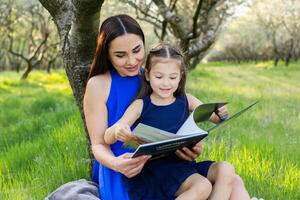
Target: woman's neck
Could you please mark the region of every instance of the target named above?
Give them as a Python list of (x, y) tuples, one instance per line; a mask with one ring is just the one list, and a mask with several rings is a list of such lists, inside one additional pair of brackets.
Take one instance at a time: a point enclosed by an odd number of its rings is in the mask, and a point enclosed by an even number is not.
[(169, 105), (173, 103), (176, 99), (174, 96), (172, 96), (165, 98), (161, 98), (160, 96), (156, 95), (153, 93), (150, 96), (151, 102), (155, 105), (160, 106)]

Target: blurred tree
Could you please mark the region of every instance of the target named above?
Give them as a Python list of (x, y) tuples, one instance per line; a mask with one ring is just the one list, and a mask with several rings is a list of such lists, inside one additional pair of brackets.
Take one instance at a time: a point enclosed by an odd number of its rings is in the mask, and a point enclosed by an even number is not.
[(266, 36), (271, 47), (273, 51), (274, 60), (274, 64), (276, 67), (280, 59), (285, 61), (285, 65), (288, 66), (290, 60), (293, 56), (296, 57), (296, 49), (299, 48), (299, 44), (300, 34), (299, 35), (300, 25), (299, 23), (300, 19), (300, 2), (293, 0), (274, 0), (271, 5), (267, 0), (263, 1), (258, 1), (254, 4), (256, 8), (254, 12), (256, 16), (258, 24), (261, 26), (261, 30)]
[(274, 65), (276, 66), (279, 60), (284, 60), (286, 65), (288, 65), (291, 59), (298, 59), (299, 57), (300, 29), (299, 31), (300, 22), (300, 2), (293, 0), (274, 0), (272, 4), (265, 0), (263, 1), (251, 1), (253, 4), (249, 4), (247, 11), (240, 16), (232, 19), (226, 26), (217, 41), (213, 51), (210, 52), (206, 59), (211, 60), (228, 60), (240, 62), (266, 60), (274, 60)]
[(215, 41), (221, 26), (226, 17), (234, 13), (235, 6), (244, 2), (238, 0), (234, 1), (222, 0), (184, 0), (180, 1), (174, 0), (155, 0), (151, 1), (131, 0), (121, 0), (124, 2), (132, 6), (136, 11), (137, 18), (145, 21), (153, 25), (155, 34), (162, 40), (169, 39), (176, 39), (183, 51), (185, 52), (187, 60), (191, 69), (195, 68), (196, 66), (203, 57), (207, 51)]
[(286, 49), (284, 58), (285, 62), (285, 65), (288, 66), (291, 59), (292, 58), (296, 59), (295, 60), (299, 59), (300, 55), (299, 46), (300, 48), (300, 3), (295, 1), (296, 0), (292, 0), (288, 1), (281, 1), (285, 6), (285, 14), (282, 20), (282, 23), (284, 27), (287, 32), (287, 39), (285, 45)]
[(49, 61), (54, 59), (52, 58), (57, 56), (59, 49), (58, 37), (55, 37), (56, 31), (50, 31), (54, 28), (51, 24), (50, 18), (41, 5), (34, 2), (18, 2), (10, 0), (0, 1), (0, 8), (3, 14), (0, 15), (0, 28), (3, 32), (4, 37), (2, 37), (1, 46), (7, 48), (3, 48), (2, 53), (6, 56), (1, 59), (5, 66), (9, 66), (6, 68), (11, 70), (13, 66), (18, 72), (21, 66), (25, 66), (25, 70), (21, 78), (26, 78), (33, 69), (42, 69), (51, 67), (51, 62)]

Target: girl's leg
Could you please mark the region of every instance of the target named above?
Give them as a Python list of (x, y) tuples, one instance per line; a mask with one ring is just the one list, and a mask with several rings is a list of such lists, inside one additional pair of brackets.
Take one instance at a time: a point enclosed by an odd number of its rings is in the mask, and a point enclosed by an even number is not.
[(204, 200), (208, 198), (210, 194), (212, 187), (212, 186), (209, 180), (199, 174), (193, 174), (187, 178), (181, 185), (177, 192), (176, 192), (175, 196), (177, 196), (176, 200), (187, 200), (185, 199), (194, 200)]
[(209, 168), (207, 177), (213, 185), (212, 191), (210, 197), (209, 195), (209, 200), (218, 200), (222, 199), (226, 200), (230, 198), (233, 188), (235, 181), (235, 172), (234, 167), (230, 164), (226, 162), (215, 162)]
[(250, 200), (250, 197), (246, 189), (242, 179), (241, 180), (240, 176), (236, 175), (234, 181), (233, 185), (233, 189), (230, 196), (230, 200)]

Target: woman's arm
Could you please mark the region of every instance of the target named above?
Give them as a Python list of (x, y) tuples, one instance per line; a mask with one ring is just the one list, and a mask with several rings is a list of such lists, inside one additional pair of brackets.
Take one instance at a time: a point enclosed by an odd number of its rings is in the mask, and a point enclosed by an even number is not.
[(111, 164), (113, 163), (113, 154), (110, 149), (108, 145), (104, 143), (103, 136), (104, 132), (107, 127), (107, 114), (106, 101), (108, 96), (111, 80), (109, 74), (102, 75), (96, 76), (90, 79), (87, 84), (83, 104), (86, 123), (91, 143), (93, 153), (96, 159), (97, 160), (106, 166), (112, 168)]
[(112, 126), (105, 131), (104, 139), (107, 144), (112, 144), (116, 142), (118, 140), (125, 142), (132, 140), (136, 140), (136, 137), (131, 133), (130, 126), (132, 126), (135, 121), (140, 117), (142, 110), (143, 106), (143, 102), (141, 99), (137, 99), (129, 106), (124, 114), (120, 120)]
[(105, 74), (103, 75), (95, 76), (89, 80), (87, 85), (83, 104), (86, 123), (90, 138), (93, 153), (96, 160), (107, 167), (119, 172), (123, 174), (128, 177), (132, 177), (139, 173), (142, 170), (143, 166), (148, 159), (147, 155), (143, 157), (143, 156), (136, 158), (132, 159), (131, 154), (127, 153), (117, 157), (115, 157), (110, 148), (110, 146), (105, 143), (104, 138), (104, 133), (107, 128), (107, 115), (108, 113), (106, 105), (106, 100), (107, 100), (110, 88), (111, 79), (109, 74)]

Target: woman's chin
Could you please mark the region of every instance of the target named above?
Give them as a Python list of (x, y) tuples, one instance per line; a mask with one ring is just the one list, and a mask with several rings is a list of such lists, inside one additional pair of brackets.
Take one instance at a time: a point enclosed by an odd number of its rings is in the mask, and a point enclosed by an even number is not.
[(128, 76), (135, 76), (139, 74), (140, 68), (141, 67), (137, 67), (133, 68), (125, 69), (124, 74), (126, 74)]

